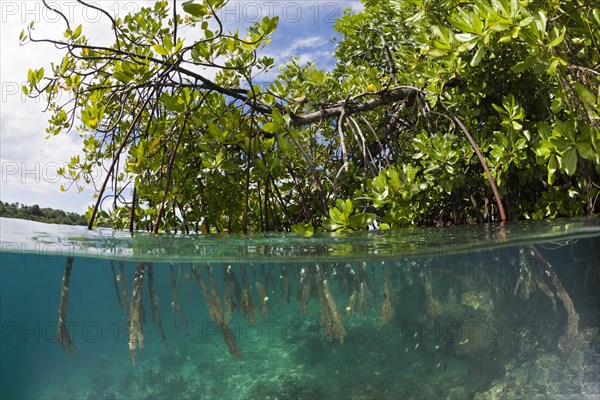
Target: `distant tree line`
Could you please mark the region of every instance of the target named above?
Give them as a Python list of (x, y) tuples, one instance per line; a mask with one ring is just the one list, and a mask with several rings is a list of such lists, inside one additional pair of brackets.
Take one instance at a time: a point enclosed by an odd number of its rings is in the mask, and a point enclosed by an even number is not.
[(84, 216), (73, 212), (66, 212), (62, 210), (47, 208), (42, 208), (38, 205), (29, 206), (18, 203), (10, 203), (0, 201), (0, 217), (24, 219), (41, 222), (57, 224), (74, 225), (87, 225), (87, 221)]

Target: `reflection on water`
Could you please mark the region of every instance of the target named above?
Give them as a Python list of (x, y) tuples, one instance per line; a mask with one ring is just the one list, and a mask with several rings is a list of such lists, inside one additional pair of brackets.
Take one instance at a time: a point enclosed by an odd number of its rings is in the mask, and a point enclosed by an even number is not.
[[(345, 237), (316, 238), (306, 241), (278, 236), (243, 238), (170, 238), (127, 237), (105, 232), (100, 234), (3, 219), (0, 279), (1, 313), (1, 398), (178, 399), (379, 399), (600, 398), (600, 252), (600, 231), (598, 219), (515, 225), (501, 230), (479, 228), (423, 230)], [(160, 250), (160, 258), (152, 258), (150, 243)], [(94, 258), (81, 249), (101, 249)]]

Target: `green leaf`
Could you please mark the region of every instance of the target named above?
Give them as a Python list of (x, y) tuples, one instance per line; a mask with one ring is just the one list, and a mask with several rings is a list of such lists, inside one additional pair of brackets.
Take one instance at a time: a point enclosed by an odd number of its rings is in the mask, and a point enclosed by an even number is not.
[(479, 37), (480, 36), (472, 33), (460, 33), (462, 34), (457, 34), (455, 35), (456, 39), (460, 41), (461, 42), (469, 42)]
[(166, 48), (159, 44), (155, 44), (154, 46), (153, 44), (153, 49), (160, 55), (164, 56), (168, 56), (169, 54), (169, 53)]
[(578, 157), (577, 156), (577, 152), (575, 148), (571, 147), (562, 154), (561, 161), (564, 167), (565, 172), (572, 177), (576, 170)]
[(196, 17), (201, 18), (209, 14), (209, 12), (205, 6), (203, 5), (194, 3), (194, 0), (191, 0), (184, 3), (183, 4), (183, 9), (189, 14)]
[(579, 154), (582, 158), (589, 160), (593, 160), (597, 156), (589, 143), (582, 142), (584, 143), (579, 143), (575, 144), (575, 148), (576, 147)]
[(507, 113), (507, 111), (503, 108), (493, 103), (492, 102), (492, 107), (499, 113), (503, 115), (506, 115)]
[(455, 15), (454, 18), (450, 17), (450, 22), (458, 29), (464, 32), (472, 32), (473, 28), (470, 19), (471, 16), (467, 15), (469, 14), (461, 13), (463, 15)]
[(171, 39), (170, 35), (165, 35), (164, 38), (163, 43), (164, 41), (164, 48), (170, 53), (173, 48), (173, 43)]
[(160, 137), (155, 139), (151, 142), (151, 143), (148, 148), (148, 153), (152, 152), (152, 151), (156, 145), (160, 142), (161, 138)]
[(485, 52), (485, 46), (481, 43), (480, 43), (474, 56), (470, 63), (471, 68), (472, 67), (476, 67), (481, 61)]
[(545, 13), (541, 10), (540, 10), (536, 16), (538, 18), (534, 18), (535, 23), (540, 32), (544, 32), (546, 31), (547, 17)]
[(175, 53), (179, 52), (182, 48), (185, 41), (185, 39), (179, 39), (175, 47)]
[(208, 130), (210, 134), (214, 137), (220, 138), (222, 133), (222, 131), (215, 123), (211, 122), (209, 122), (208, 126)]
[(314, 227), (310, 224), (296, 224), (291, 226), (291, 228), (292, 232), (299, 236), (305, 237), (309, 237), (313, 236), (314, 232)]
[(80, 24), (75, 30), (73, 33), (71, 38), (75, 40), (76, 39), (81, 35), (82, 29), (82, 25)]
[(562, 110), (563, 104), (563, 97), (559, 95), (552, 100), (550, 107), (551, 111), (555, 114), (557, 114)]
[(283, 137), (279, 137), (277, 141), (278, 145), (279, 148), (285, 153), (289, 154), (294, 153), (294, 148), (288, 140)]
[(530, 16), (529, 16), (520, 21), (519, 24), (520, 27), (524, 27), (528, 25), (532, 22), (533, 22), (534, 18)]
[(358, 229), (366, 227), (366, 219), (365, 215), (361, 214), (355, 214), (350, 217), (348, 221), (348, 225), (352, 228), (354, 229)]
[(343, 227), (343, 225), (335, 223), (332, 220), (326, 219), (324, 220), (323, 220), (322, 224), (325, 229), (330, 231), (334, 231), (338, 230)]
[(43, 77), (44, 73), (44, 68), (37, 70), (28, 69), (28, 81), (32, 86), (36, 86)]
[(555, 27), (550, 33), (550, 40), (549, 47), (554, 47), (561, 43), (564, 39), (564, 36), (566, 31), (566, 27), (563, 26), (561, 30)]
[(272, 118), (273, 122), (278, 123), (276, 124), (282, 125), (283, 121), (283, 118), (281, 113), (277, 108), (273, 108), (272, 111)]
[(346, 219), (343, 213), (337, 208), (331, 208), (329, 212), (330, 216), (330, 218), (333, 222), (341, 225), (345, 225), (346, 221)]
[(512, 123), (512, 127), (516, 130), (521, 130), (523, 126), (522, 125), (522, 124), (515, 120), (514, 120), (510, 123)]
[(567, 139), (571, 142), (575, 142), (575, 132), (571, 124), (567, 123), (560, 120), (556, 120), (555, 125), (553, 131), (553, 135), (560, 139)]
[(348, 198), (345, 202), (345, 209), (344, 211), (347, 216), (353, 213), (354, 207), (353, 201), (349, 199)]
[(576, 90), (581, 98), (586, 104), (591, 106), (595, 106), (596, 102), (596, 96), (583, 85), (578, 82), (576, 82), (572, 85), (574, 85)]
[(552, 185), (554, 181), (555, 177), (555, 173), (557, 169), (557, 159), (555, 154), (552, 154), (548, 163), (547, 168), (547, 172), (548, 172), (547, 176), (547, 180), (550, 185)]
[(113, 77), (118, 80), (124, 83), (127, 83), (131, 81), (132, 79), (133, 78), (129, 76), (121, 71), (116, 71), (113, 73)]
[(268, 122), (264, 124), (262, 128), (265, 132), (269, 133), (274, 134), (280, 131), (281, 130), (281, 126), (277, 123), (273, 122)]

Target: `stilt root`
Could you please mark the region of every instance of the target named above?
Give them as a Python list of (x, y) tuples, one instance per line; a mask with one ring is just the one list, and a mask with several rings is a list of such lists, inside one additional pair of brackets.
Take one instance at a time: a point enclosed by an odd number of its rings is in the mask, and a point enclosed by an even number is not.
[(70, 336), (67, 328), (65, 322), (67, 314), (68, 299), (70, 287), (70, 281), (71, 271), (74, 259), (72, 256), (69, 256), (66, 263), (61, 286), (61, 296), (59, 310), (59, 318), (57, 330), (57, 339), (62, 348), (71, 356), (74, 352), (76, 347)]

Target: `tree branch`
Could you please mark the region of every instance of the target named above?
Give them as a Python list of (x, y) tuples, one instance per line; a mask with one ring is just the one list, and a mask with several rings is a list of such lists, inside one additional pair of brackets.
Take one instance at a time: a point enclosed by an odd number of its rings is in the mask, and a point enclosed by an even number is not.
[(367, 94), (375, 97), (360, 103), (352, 101), (341, 101), (336, 103), (324, 105), (320, 109), (302, 114), (291, 116), (291, 126), (298, 126), (306, 125), (329, 118), (342, 116), (343, 111), (347, 117), (360, 112), (370, 111), (382, 105), (388, 105), (398, 101), (406, 100), (413, 96), (424, 95), (424, 93), (420, 88), (413, 86), (400, 86), (392, 89), (369, 93)]

